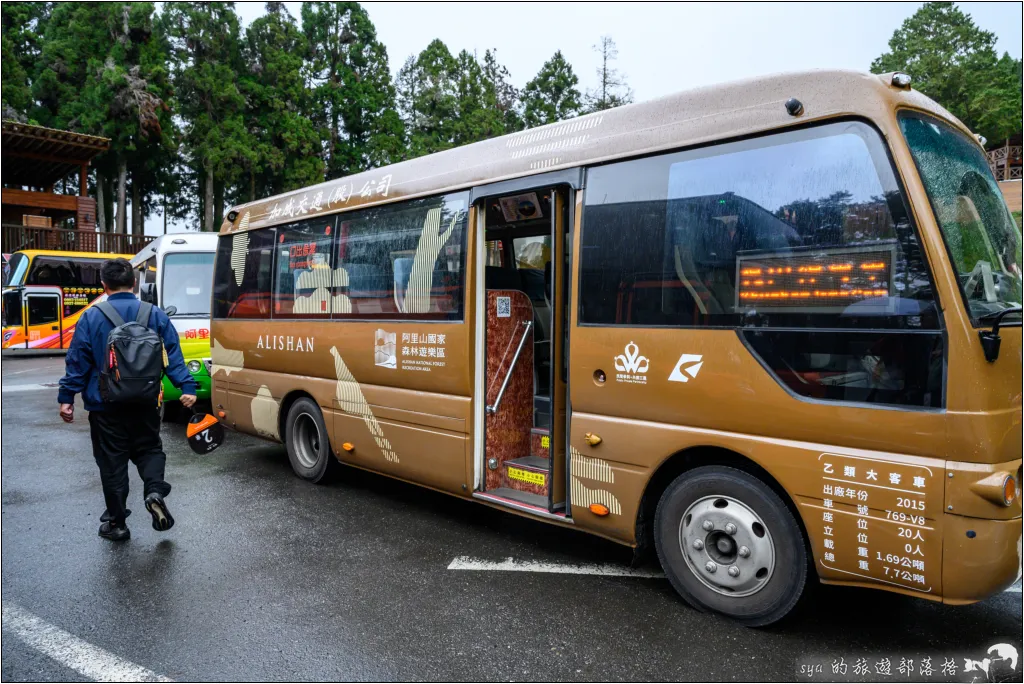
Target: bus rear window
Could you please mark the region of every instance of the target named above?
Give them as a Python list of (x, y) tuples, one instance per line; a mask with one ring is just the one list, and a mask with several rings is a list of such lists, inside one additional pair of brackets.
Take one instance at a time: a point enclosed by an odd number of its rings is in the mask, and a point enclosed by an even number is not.
[(246, 232), (242, 232), (220, 237), (217, 250), (213, 298), (213, 318), (248, 318), (263, 319), (270, 318), (271, 285), (273, 270), (275, 231), (274, 227)]

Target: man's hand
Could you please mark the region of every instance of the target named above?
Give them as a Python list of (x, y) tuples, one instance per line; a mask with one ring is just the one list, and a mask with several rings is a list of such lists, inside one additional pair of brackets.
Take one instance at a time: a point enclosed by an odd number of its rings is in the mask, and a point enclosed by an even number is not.
[(69, 423), (74, 423), (74, 405), (72, 404), (62, 403), (60, 406), (60, 416), (64, 422)]
[(186, 394), (182, 394), (180, 398), (181, 404), (187, 408), (192, 407), (196, 403), (197, 399), (196, 395)]

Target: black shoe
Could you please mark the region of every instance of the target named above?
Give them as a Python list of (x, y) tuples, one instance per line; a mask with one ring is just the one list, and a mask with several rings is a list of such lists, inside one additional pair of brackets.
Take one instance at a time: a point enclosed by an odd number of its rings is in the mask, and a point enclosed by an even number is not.
[(125, 524), (117, 525), (105, 520), (101, 525), (98, 533), (101, 537), (117, 542), (130, 540), (130, 531)]
[(161, 495), (155, 492), (145, 496), (145, 506), (152, 516), (153, 522), (153, 528), (158, 531), (168, 531), (174, 524), (174, 520), (169, 511)]

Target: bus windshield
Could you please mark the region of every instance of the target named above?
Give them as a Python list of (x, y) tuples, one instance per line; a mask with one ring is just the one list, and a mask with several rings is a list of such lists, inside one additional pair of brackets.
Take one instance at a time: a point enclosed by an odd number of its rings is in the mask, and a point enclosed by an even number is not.
[(1019, 307), (1022, 301), (1021, 234), (1007, 208), (1001, 192), (980, 149), (962, 134), (935, 119), (909, 114), (900, 117), (901, 127), (929, 196), (972, 317), (977, 320), (1011, 307)]
[(165, 256), (162, 266), (162, 282), (160, 298), (161, 306), (165, 310), (172, 306), (176, 308), (175, 316), (210, 316), (211, 289), (215, 256), (213, 252), (204, 253), (170, 253)]
[(23, 284), (28, 267), (29, 259), (26, 255), (20, 252), (17, 252), (11, 256), (9, 267), (10, 276), (5, 284), (15, 286)]

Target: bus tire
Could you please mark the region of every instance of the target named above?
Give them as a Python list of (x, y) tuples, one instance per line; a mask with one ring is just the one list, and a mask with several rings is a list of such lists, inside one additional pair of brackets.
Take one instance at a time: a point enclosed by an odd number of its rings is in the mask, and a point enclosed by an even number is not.
[(672, 482), (662, 495), (657, 508), (654, 527), (655, 544), (662, 568), (675, 590), (691, 605), (699, 610), (718, 612), (744, 625), (754, 627), (767, 626), (781, 619), (793, 609), (802, 595), (808, 572), (807, 547), (800, 527), (790, 510), (774, 491), (754, 476), (738, 469), (721, 466), (703, 466), (683, 473)]
[(326, 482), (333, 470), (334, 458), (332, 454), (328, 432), (318, 405), (308, 397), (301, 397), (294, 402), (289, 409), (285, 423), (285, 443), (290, 463), (294, 472), (301, 478), (316, 483)]

